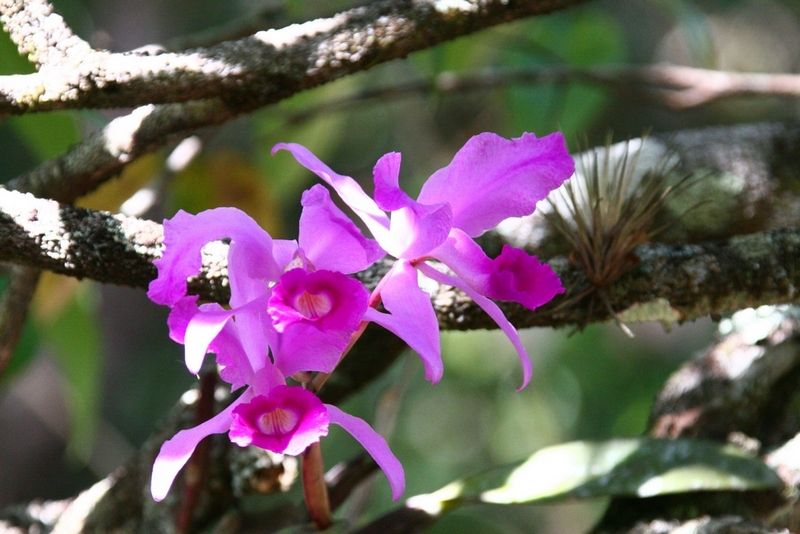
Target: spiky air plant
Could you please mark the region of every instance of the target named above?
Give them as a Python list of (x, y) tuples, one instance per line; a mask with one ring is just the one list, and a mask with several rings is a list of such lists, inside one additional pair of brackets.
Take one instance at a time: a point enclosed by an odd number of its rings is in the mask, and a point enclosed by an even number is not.
[(598, 302), (604, 306), (627, 335), (633, 335), (611, 306), (607, 289), (626, 272), (639, 263), (632, 251), (638, 246), (652, 240), (679, 220), (695, 206), (666, 222), (656, 225), (656, 217), (672, 195), (680, 194), (697, 181), (689, 174), (675, 179), (679, 158), (673, 150), (663, 153), (654, 164), (639, 165), (646, 137), (612, 145), (610, 135), (605, 146), (583, 151), (578, 158), (576, 175), (548, 197), (551, 210), (545, 215), (551, 224), (565, 237), (572, 249), (569, 258), (583, 269), (591, 286), (561, 304), (559, 309), (588, 298), (588, 314), (590, 318)]

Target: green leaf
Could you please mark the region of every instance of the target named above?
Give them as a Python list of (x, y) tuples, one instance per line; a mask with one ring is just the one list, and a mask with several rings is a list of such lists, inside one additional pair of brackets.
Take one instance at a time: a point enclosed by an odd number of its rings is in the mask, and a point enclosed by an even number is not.
[(699, 440), (664, 440), (652, 438), (634, 438), (596, 442), (578, 441), (545, 448), (535, 453), (523, 462), (493, 469), (452, 483), (433, 494), (414, 497), (408, 502), (425, 510), (444, 511), (462, 504), (477, 503), (513, 504), (556, 501), (571, 498), (585, 498), (627, 496), (649, 497), (658, 495), (699, 491), (730, 491), (755, 490), (781, 487), (781, 481), (775, 473), (761, 461), (733, 447)]

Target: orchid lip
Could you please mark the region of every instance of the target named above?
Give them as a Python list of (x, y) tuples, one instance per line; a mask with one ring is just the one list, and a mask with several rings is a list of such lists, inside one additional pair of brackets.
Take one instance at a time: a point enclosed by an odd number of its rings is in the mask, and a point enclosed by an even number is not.
[(306, 318), (312, 320), (318, 319), (327, 315), (333, 307), (333, 302), (329, 295), (324, 293), (314, 294), (307, 292), (303, 292), (294, 299), (293, 305), (294, 309)]
[(296, 428), (300, 418), (296, 412), (290, 410), (279, 408), (260, 416), (257, 421), (258, 427), (260, 431), (267, 435), (275, 436), (289, 433)]

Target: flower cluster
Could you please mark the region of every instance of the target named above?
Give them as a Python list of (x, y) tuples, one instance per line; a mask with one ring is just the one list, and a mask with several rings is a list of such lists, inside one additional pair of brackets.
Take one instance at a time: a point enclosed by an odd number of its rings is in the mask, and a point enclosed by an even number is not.
[[(179, 432), (164, 444), (154, 464), (150, 490), (157, 501), (165, 497), (175, 477), (203, 437), (228, 431), (231, 441), (241, 446), (255, 445), (277, 453), (297, 455), (327, 434), (329, 423), (341, 425), (361, 443), (387, 475), (395, 500), (405, 491), (403, 468), (382, 437), (365, 422), (321, 401), (313, 392), (299, 385), (287, 385), (287, 377), (331, 372), (370, 321), (395, 333), (421, 356), (427, 379), (437, 383), (443, 373), (437, 320), (428, 294), (418, 286), (420, 274), (442, 284), (459, 287), (495, 320), (517, 349), (523, 365), (523, 388), (531, 378), (531, 363), (514, 328), (491, 299), (516, 301), (533, 310), (564, 290), (552, 269), (523, 251), (506, 246), (497, 258), (488, 258), (473, 239), (506, 218), (529, 215), (537, 203), (573, 173), (573, 163), (560, 133), (538, 138), (529, 133), (511, 141), (487, 132), (469, 140), (449, 165), (430, 176), (415, 201), (398, 187), (400, 154), (383, 155), (374, 168), (374, 196), (370, 198), (352, 178), (335, 173), (305, 148), (295, 144), (278, 144), (272, 151), (288, 150), (300, 163), (320, 177), (365, 224), (374, 239), (366, 238), (355, 224), (332, 202), (328, 188), (317, 184), (303, 194), (298, 241), (274, 240), (247, 215), (233, 208), (218, 208), (195, 215), (180, 212), (164, 223), (164, 252), (147, 295), (155, 302), (172, 307), (168, 322), (172, 339), (185, 345), (186, 366), (193, 373), (198, 373), (207, 352), (215, 354), (221, 378), (241, 393), (225, 410), (199, 426)], [(221, 239), (229, 240), (228, 267), (231, 295), (228, 309), (216, 304), (197, 304), (197, 297), (187, 295), (186, 279), (200, 272), (203, 246)], [(365, 269), (388, 253), (397, 261), (371, 293), (351, 274)], [(428, 260), (436, 260), (448, 268), (449, 274), (436, 269)]]

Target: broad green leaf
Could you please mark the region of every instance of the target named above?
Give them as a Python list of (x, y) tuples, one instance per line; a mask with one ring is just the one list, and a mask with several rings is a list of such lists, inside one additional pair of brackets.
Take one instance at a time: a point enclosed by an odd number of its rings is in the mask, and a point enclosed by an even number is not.
[(659, 495), (694, 491), (755, 490), (780, 487), (781, 481), (775, 473), (761, 461), (733, 447), (699, 440), (664, 440), (652, 438), (635, 438), (594, 442), (578, 441), (545, 448), (535, 453), (523, 462), (493, 469), (452, 483), (433, 494), (414, 497), (408, 502), (425, 510), (441, 511), (463, 504), (479, 502), (501, 504), (549, 502), (571, 498), (585, 498), (627, 496), (649, 497)]

